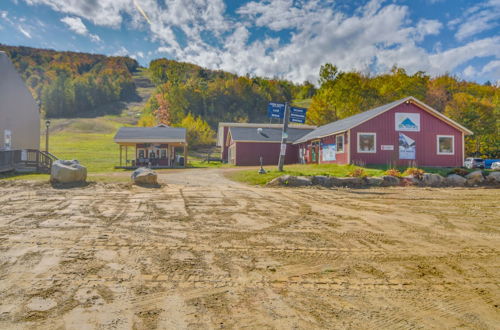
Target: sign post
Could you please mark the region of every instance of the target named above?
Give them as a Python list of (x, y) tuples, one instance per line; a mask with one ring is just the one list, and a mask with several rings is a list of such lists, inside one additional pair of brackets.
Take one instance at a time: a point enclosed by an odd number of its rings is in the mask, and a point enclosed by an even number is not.
[(280, 152), (278, 166), (278, 171), (282, 172), (285, 159), (286, 151), (286, 146), (288, 135), (287, 131), (288, 129), (288, 123), (290, 119), (290, 113), (288, 105), (288, 103), (285, 103), (284, 112), (284, 118), (282, 136)]

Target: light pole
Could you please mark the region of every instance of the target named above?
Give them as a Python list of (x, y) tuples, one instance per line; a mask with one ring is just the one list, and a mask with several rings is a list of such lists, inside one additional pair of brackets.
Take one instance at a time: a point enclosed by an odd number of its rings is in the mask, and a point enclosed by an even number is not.
[(46, 134), (45, 149), (46, 153), (48, 153), (49, 147), (49, 134), (50, 120), (46, 120), (45, 124), (46, 128)]

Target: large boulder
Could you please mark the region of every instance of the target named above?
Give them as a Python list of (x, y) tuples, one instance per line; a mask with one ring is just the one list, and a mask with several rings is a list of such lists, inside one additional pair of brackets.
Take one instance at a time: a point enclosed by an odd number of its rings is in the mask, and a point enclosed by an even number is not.
[(441, 175), (432, 173), (424, 173), (422, 177), (421, 184), (421, 185), (426, 186), (435, 187), (440, 186), (444, 183), (445, 179)]
[(312, 184), (315, 185), (319, 185), (325, 187), (332, 187), (332, 178), (329, 176), (325, 176), (321, 175), (319, 176), (313, 176), (312, 179)]
[(383, 181), (381, 184), (381, 186), (385, 187), (392, 186), (397, 186), (400, 184), (400, 180), (398, 177), (386, 175), (382, 177)]
[(466, 184), (470, 186), (478, 185), (484, 182), (484, 180), (485, 180), (481, 170), (477, 170), (466, 175), (465, 178), (467, 179)]
[(339, 187), (357, 188), (362, 187), (367, 185), (366, 181), (362, 178), (358, 177), (333, 177), (331, 178), (332, 182), (332, 186)]
[(295, 187), (306, 186), (310, 186), (312, 185), (312, 181), (310, 177), (301, 176), (283, 175), (281, 176), (276, 178), (271, 181), (266, 185), (271, 186), (288, 186)]
[(500, 172), (492, 172), (486, 177), (486, 181), (491, 184), (500, 184)]
[(400, 181), (401, 185), (406, 186), (411, 186), (420, 185), (421, 183), (421, 181), (416, 177), (412, 175), (408, 175), (410, 176), (405, 176), (400, 178)]
[(458, 186), (456, 187), (464, 186), (467, 180), (463, 177), (457, 174), (450, 174), (452, 175), (448, 175), (446, 179), (445, 178), (446, 185), (453, 186)]
[(157, 179), (157, 173), (149, 168), (142, 167), (137, 169), (132, 173), (131, 178), (135, 184), (142, 185), (156, 185), (158, 184)]
[(384, 180), (380, 177), (368, 177), (367, 176), (366, 181), (369, 186), (381, 186)]
[(86, 181), (87, 175), (87, 171), (86, 167), (81, 165), (77, 160), (57, 160), (52, 164), (51, 171), (50, 181), (53, 183), (81, 183)]

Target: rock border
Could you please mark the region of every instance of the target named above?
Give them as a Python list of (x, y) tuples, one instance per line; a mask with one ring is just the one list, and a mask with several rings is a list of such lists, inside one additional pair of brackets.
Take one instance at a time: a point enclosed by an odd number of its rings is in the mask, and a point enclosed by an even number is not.
[(392, 176), (388, 175), (380, 177), (343, 177), (321, 176), (301, 176), (283, 175), (272, 180), (265, 185), (272, 187), (281, 186), (296, 187), (319, 186), (330, 188), (336, 187), (355, 188), (383, 187), (406, 186), (429, 187), (467, 187), (490, 186), (500, 187), (500, 172), (491, 172), (485, 176), (483, 172), (479, 170), (469, 173), (464, 177), (457, 174), (451, 174), (446, 177), (432, 173), (424, 173), (420, 179), (412, 176), (400, 177)]

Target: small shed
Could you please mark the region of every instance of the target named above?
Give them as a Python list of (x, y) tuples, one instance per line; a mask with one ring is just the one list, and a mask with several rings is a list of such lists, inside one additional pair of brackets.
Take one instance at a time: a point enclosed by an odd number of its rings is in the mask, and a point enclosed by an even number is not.
[(172, 127), (162, 124), (155, 127), (121, 127), (116, 134), (113, 141), (118, 144), (120, 148), (120, 165), (114, 168), (121, 168), (132, 169), (143, 166), (149, 166), (153, 168), (162, 168), (185, 167), (187, 163), (187, 157), (188, 145), (186, 137), (186, 128)]
[(464, 158), (464, 136), (473, 134), (470, 130), (462, 126), (426, 104), (413, 97), (406, 98), (321, 126), (308, 134), (296, 140), (294, 144), (299, 147), (299, 155), (303, 155), (303, 161), (307, 163), (326, 163), (349, 164), (374, 164), (411, 166), (450, 167), (463, 166)]
[[(230, 127), (226, 139), (225, 145), (228, 151), (228, 162), (235, 165), (251, 166), (260, 164), (260, 157), (262, 157), (263, 165), (275, 165), (278, 163), (281, 145), (282, 133), (282, 127)], [(288, 128), (287, 148), (285, 159), (286, 165), (299, 162), (298, 153), (298, 147), (292, 144), (292, 143), (313, 130), (310, 128)]]

